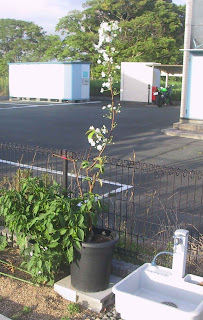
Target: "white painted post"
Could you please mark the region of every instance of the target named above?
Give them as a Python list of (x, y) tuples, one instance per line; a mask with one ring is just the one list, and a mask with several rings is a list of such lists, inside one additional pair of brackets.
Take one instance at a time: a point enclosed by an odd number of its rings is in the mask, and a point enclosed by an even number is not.
[(185, 274), (186, 263), (187, 253), (187, 249), (189, 230), (179, 229), (175, 231), (174, 236), (174, 241), (173, 256), (172, 271), (174, 276), (183, 278)]
[(180, 114), (180, 118), (185, 118), (186, 116), (186, 107), (187, 89), (188, 75), (189, 59), (189, 55), (190, 55), (188, 51), (185, 50), (190, 49), (191, 35), (192, 14), (193, 4), (193, 0), (187, 0), (186, 5), (186, 9), (185, 28), (184, 44), (184, 48), (183, 65), (183, 73), (182, 84), (181, 103)]

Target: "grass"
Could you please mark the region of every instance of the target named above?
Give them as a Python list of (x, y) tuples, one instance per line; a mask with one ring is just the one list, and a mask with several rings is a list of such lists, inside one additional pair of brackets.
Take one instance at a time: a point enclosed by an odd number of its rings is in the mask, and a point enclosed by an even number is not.
[(23, 310), (21, 310), (12, 316), (12, 319), (15, 320), (19, 320), (21, 319), (23, 315), (30, 314), (28, 313), (32, 312), (32, 308), (27, 306), (25, 306), (21, 309)]
[(9, 93), (9, 80), (8, 76), (6, 77), (0, 77), (0, 96), (4, 96), (5, 95), (7, 96)]

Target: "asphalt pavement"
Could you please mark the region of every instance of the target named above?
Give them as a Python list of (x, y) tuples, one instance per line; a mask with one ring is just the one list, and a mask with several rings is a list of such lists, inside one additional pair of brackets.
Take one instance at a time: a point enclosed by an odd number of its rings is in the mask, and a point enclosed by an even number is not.
[[(103, 117), (105, 110), (102, 110), (102, 106), (107, 105), (109, 101), (95, 101), (79, 103), (61, 103), (17, 101), (16, 102), (0, 101), (0, 142), (10, 142), (29, 145), (61, 149), (66, 149), (70, 151), (81, 152), (88, 150), (89, 146), (85, 133), (91, 125), (101, 128), (104, 123), (107, 127), (109, 120)], [(133, 159), (149, 163), (191, 169), (203, 170), (203, 144), (201, 140), (192, 139), (175, 136), (167, 136), (160, 130), (171, 128), (174, 122), (179, 122), (180, 105), (159, 108), (155, 105), (147, 105), (130, 102), (121, 102), (122, 108), (120, 113), (117, 118), (117, 126), (114, 132), (113, 144), (108, 146), (106, 150), (106, 154), (111, 157), (122, 159)]]

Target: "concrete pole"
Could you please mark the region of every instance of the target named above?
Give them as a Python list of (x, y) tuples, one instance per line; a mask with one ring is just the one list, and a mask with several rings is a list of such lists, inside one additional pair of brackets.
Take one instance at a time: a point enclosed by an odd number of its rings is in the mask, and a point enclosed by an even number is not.
[(186, 3), (186, 10), (185, 27), (184, 46), (183, 65), (183, 73), (182, 84), (181, 103), (180, 114), (180, 118), (186, 118), (186, 105), (187, 91), (188, 75), (189, 59), (190, 53), (185, 49), (190, 49), (191, 37), (191, 32), (192, 16), (193, 0), (187, 0)]
[(168, 82), (169, 74), (167, 72), (166, 75), (165, 85), (166, 89), (168, 86)]

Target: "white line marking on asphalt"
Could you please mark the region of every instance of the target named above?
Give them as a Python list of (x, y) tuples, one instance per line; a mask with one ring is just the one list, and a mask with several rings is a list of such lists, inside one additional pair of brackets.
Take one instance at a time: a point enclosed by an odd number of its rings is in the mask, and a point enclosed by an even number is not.
[[(30, 169), (38, 171), (52, 173), (60, 175), (63, 175), (63, 173), (64, 172), (51, 169), (47, 169), (47, 168), (33, 166), (25, 164), (19, 163), (14, 162), (1, 159), (0, 158), (0, 163), (8, 164), (14, 166), (23, 168)], [(100, 198), (109, 196), (109, 194), (114, 194), (122, 192), (132, 188), (134, 187), (131, 185), (122, 184), (117, 182), (110, 181), (102, 179), (101, 178), (102, 183), (111, 185), (119, 187), (106, 193), (101, 197)], [(77, 176), (74, 174), (69, 173), (67, 174), (70, 178), (71, 177), (75, 178)], [(82, 179), (83, 179), (87, 176), (80, 175), (79, 178)]]
[[(65, 106), (73, 105), (90, 104), (94, 104), (102, 102), (100, 101), (92, 101), (88, 102), (83, 102), (79, 103), (81, 102), (75, 103), (77, 102), (73, 103), (60, 103), (58, 102), (50, 104), (43, 104), (35, 105), (23, 104), (19, 104), (19, 106), (13, 106), (5, 108), (0, 107), (0, 110), (4, 110), (17, 109), (34, 108), (42, 107), (53, 106), (62, 106), (67, 105)], [(8, 103), (2, 103), (3, 104), (10, 104)], [(1, 106), (1, 103), (0, 104)]]

